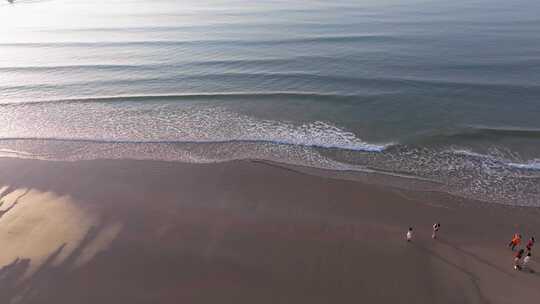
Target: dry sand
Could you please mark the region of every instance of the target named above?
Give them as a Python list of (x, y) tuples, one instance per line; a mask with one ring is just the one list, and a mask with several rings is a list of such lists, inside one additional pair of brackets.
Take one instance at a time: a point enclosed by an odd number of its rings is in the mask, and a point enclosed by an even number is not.
[[(430, 303), (538, 303), (540, 299), (540, 264), (533, 261), (531, 267), (539, 272), (519, 272), (512, 270), (512, 255), (506, 245), (513, 233), (519, 231), (526, 237), (540, 230), (540, 213), (538, 208), (514, 208), (468, 201), (435, 193), (407, 191), (346, 180), (310, 175), (262, 163), (244, 161), (205, 165), (144, 161), (114, 161), (54, 162), (30, 160), (0, 159), (0, 303), (112, 303)], [(430, 239), (433, 221), (441, 221), (442, 227), (439, 241)], [(405, 232), (411, 224), (415, 229), (415, 240), (411, 243), (404, 242)]]

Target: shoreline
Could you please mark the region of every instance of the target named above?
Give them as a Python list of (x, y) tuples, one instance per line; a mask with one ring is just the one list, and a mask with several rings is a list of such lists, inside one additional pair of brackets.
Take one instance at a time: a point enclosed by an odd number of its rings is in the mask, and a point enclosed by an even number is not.
[(328, 171), (322, 175), (343, 176), (347, 179), (358, 179), (362, 181), (375, 180), (384, 184), (420, 190), (433, 189), (470, 199), (501, 204), (540, 207), (540, 171), (536, 169), (535, 161), (518, 160), (518, 155), (510, 156), (472, 153), (452, 148), (436, 148), (396, 145), (381, 152), (364, 152), (330, 148), (326, 149), (309, 146), (283, 144), (254, 141), (208, 142), (204, 143), (176, 142), (122, 142), (110, 141), (13, 139), (1, 141), (0, 155), (26, 159), (36, 159), (60, 161), (72, 161), (113, 159), (120, 160), (125, 159), (203, 164), (236, 161), (261, 161), (278, 164), (284, 167), (306, 168), (301, 171)]
[[(0, 247), (0, 299), (2, 303), (121, 303), (125, 302), (158, 303), (214, 303), (218, 301), (241, 303), (319, 303), (338, 302), (413, 303), (524, 303), (540, 296), (538, 274), (512, 271), (511, 253), (506, 246), (510, 236), (518, 230), (526, 238), (540, 230), (540, 208), (479, 203), (446, 195), (400, 189), (330, 176), (321, 176), (319, 172), (303, 172), (258, 161), (236, 161), (212, 164), (194, 164), (159, 161), (129, 160), (51, 161), (11, 159), (1, 158), (0, 166)], [(440, 239), (431, 240), (431, 226), (436, 220), (442, 223)], [(410, 245), (403, 239), (408, 226), (415, 226), (415, 239)], [(531, 268), (540, 272), (534, 253)]]
[[(34, 161), (57, 162), (118, 161), (149, 162), (157, 162), (185, 164), (192, 165), (214, 165), (235, 162), (248, 162), (259, 163), (272, 166), (286, 170), (291, 170), (299, 173), (327, 178), (332, 178), (340, 180), (347, 180), (393, 188), (418, 192), (433, 192), (438, 193), (443, 196), (447, 195), (459, 200), (469, 201), (473, 201), (478, 204), (493, 204), (511, 207), (540, 208), (540, 205), (537, 206), (524, 203), (518, 203), (512, 204), (490, 200), (489, 198), (479, 198), (471, 197), (465, 194), (455, 193), (447, 189), (448, 185), (444, 184), (443, 182), (406, 173), (394, 172), (366, 167), (351, 169), (328, 168), (322, 167), (312, 166), (305, 164), (296, 164), (260, 158), (232, 159), (228, 160), (212, 160), (197, 162), (186, 161), (188, 160), (138, 158), (134, 157), (104, 158), (100, 157), (96, 158), (71, 159), (40, 158), (36, 155), (32, 154), (25, 155), (25, 153), (8, 150), (4, 150), (0, 160), (23, 160)], [(15, 156), (5, 156), (11, 154)], [(531, 177), (532, 180), (537, 177)]]

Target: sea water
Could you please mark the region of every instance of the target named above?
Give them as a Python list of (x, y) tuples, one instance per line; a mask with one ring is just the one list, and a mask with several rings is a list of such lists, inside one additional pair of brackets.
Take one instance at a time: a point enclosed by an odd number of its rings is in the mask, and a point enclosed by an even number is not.
[(451, 1), (434, 0), (282, 1), (235, 1), (115, 0), (103, 2), (75, 0), (23, 0), (0, 3), (0, 156), (63, 160), (125, 158), (199, 162), (216, 162), (240, 159), (258, 159), (332, 170), (371, 171), (428, 179), (443, 184), (448, 192), (477, 199), (508, 204), (540, 206), (540, 14), (540, 1), (463, 0)]

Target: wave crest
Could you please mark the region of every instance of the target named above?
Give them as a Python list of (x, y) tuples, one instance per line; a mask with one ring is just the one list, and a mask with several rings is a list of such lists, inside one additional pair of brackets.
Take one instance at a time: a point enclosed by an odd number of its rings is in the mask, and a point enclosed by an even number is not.
[(367, 143), (351, 132), (327, 122), (321, 121), (310, 121), (302, 124), (275, 120), (263, 119), (233, 111), (221, 106), (213, 106), (205, 104), (168, 102), (127, 104), (120, 107), (114, 104), (99, 102), (87, 102), (89, 103), (59, 104), (49, 104), (41, 106), (34, 106), (30, 111), (26, 106), (5, 108), (0, 113), (0, 120), (19, 121), (3, 132), (2, 140), (21, 140), (25, 139), (38, 140), (77, 141), (132, 143), (215, 143), (238, 142), (259, 142), (325, 148), (334, 148), (347, 150), (377, 152), (382, 151), (392, 143)]

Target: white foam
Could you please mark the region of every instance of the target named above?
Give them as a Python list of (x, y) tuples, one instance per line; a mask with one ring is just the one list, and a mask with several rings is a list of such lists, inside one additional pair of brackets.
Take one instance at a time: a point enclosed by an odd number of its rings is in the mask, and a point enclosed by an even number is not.
[(0, 114), (0, 121), (17, 121), (5, 128), (1, 135), (3, 139), (26, 139), (83, 140), (100, 142), (169, 143), (195, 142), (200, 143), (223, 142), (264, 142), (312, 147), (333, 148), (374, 152), (383, 151), (390, 143), (383, 144), (367, 143), (351, 132), (324, 121), (314, 121), (301, 123), (262, 119), (245, 114), (241, 114), (225, 108), (206, 104), (170, 102), (151, 103), (147, 102), (112, 104), (98, 102), (79, 104), (55, 104), (39, 105), (28, 108), (24, 106), (5, 108)]
[(471, 150), (461, 149), (455, 149), (457, 150), (452, 150), (446, 151), (457, 155), (474, 156), (472, 157), (485, 158), (490, 158), (490, 156), (483, 154), (478, 153), (470, 151)]
[(503, 159), (499, 159), (493, 156), (479, 153), (473, 152), (469, 150), (451, 150), (450, 152), (454, 154), (460, 155), (471, 156), (478, 158), (494, 161), (499, 163), (502, 165), (515, 168), (522, 169), (536, 170), (540, 170), (540, 159), (535, 159), (524, 163), (518, 162), (514, 162)]
[(536, 159), (526, 163), (508, 163), (508, 165), (516, 168), (525, 169), (536, 170), (540, 170), (540, 159)]

